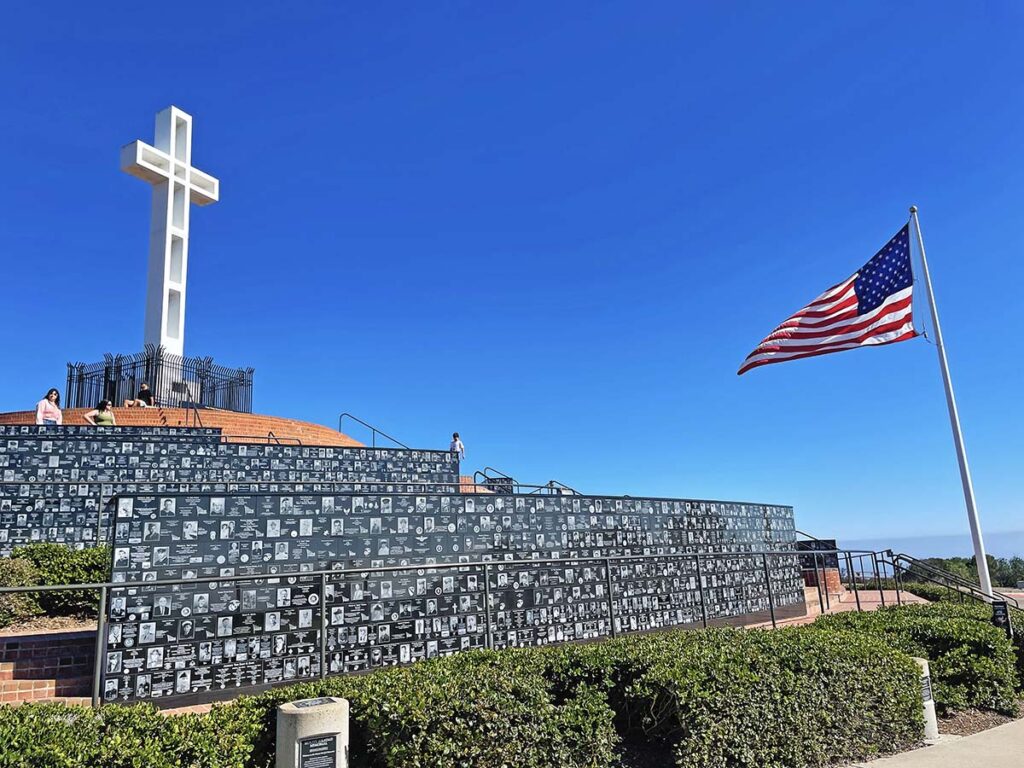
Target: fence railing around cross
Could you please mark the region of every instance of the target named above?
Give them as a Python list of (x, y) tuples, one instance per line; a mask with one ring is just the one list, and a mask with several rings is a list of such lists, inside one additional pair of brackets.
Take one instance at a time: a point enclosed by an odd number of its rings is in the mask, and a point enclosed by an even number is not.
[(64, 405), (68, 408), (91, 408), (105, 398), (118, 407), (125, 401), (134, 399), (145, 382), (161, 407), (212, 408), (248, 413), (252, 413), (253, 368), (231, 368), (214, 363), (212, 358), (184, 357), (168, 353), (161, 347), (147, 346), (143, 352), (130, 355), (104, 355), (104, 361), (93, 363), (68, 363)]

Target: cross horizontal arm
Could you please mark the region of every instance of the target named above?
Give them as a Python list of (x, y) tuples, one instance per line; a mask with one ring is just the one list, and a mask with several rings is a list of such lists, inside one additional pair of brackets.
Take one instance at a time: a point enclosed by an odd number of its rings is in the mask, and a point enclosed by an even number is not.
[(140, 140), (136, 140), (122, 147), (120, 160), (121, 170), (154, 185), (174, 179), (189, 186), (190, 201), (194, 204), (203, 206), (219, 201), (219, 180), (195, 168), (176, 161), (164, 152)]
[(120, 160), (121, 170), (150, 183), (159, 183), (170, 179), (172, 175), (172, 160), (168, 155), (145, 143), (139, 139), (122, 147)]

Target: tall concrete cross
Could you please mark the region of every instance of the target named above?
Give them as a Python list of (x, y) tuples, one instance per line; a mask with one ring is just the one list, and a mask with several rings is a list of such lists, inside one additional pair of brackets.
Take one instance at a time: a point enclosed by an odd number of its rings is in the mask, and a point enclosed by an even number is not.
[(154, 147), (137, 139), (121, 149), (121, 170), (152, 184), (153, 190), (144, 338), (145, 345), (163, 346), (168, 353), (183, 355), (183, 345), (189, 234), (189, 202), (203, 206), (219, 200), (219, 181), (191, 166), (192, 117), (178, 108), (171, 106), (157, 114)]

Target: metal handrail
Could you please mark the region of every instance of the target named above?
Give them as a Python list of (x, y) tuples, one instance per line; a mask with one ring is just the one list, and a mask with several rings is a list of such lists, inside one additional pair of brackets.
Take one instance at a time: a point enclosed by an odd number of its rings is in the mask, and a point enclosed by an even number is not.
[(550, 480), (542, 484), (521, 483), (511, 476), (493, 467), (487, 466), (482, 470), (477, 470), (473, 476), (473, 484), (486, 487), (490, 481), (499, 480), (505, 480), (510, 481), (514, 493), (518, 493), (524, 489), (530, 489), (529, 494), (538, 494), (546, 491), (553, 493), (559, 490), (569, 491), (573, 495), (584, 495), (574, 489), (556, 480)]
[[(501, 471), (487, 465), (483, 470), (478, 470), (473, 473), (473, 482), (474, 486), (483, 486), (487, 487), (489, 483), (495, 480), (502, 480), (509, 481), (513, 489), (519, 488), (519, 484), (514, 478)], [(494, 473), (492, 476), (488, 472)], [(479, 481), (482, 477), (483, 482)]]
[[(553, 479), (538, 488), (538, 490), (532, 491), (531, 494), (539, 493), (543, 490), (546, 489), (557, 495), (583, 495), (573, 488), (559, 481)], [(568, 494), (556, 493), (561, 491), (568, 491)]]
[[(197, 423), (201, 429), (203, 426), (195, 401), (194, 395), (193, 395), (189, 386), (188, 382), (183, 379), (181, 383), (185, 386), (186, 393), (189, 399), (189, 403), (190, 409), (193, 414), (196, 423)], [(189, 426), (187, 422), (188, 418), (186, 414), (186, 427)]]
[(411, 450), (409, 446), (350, 413), (344, 412), (339, 417), (339, 424), (338, 431), (342, 432), (342, 425), (343, 419), (347, 417), (356, 422), (371, 430), (372, 434), (372, 443), (371, 447), (376, 448), (376, 435), (379, 434), (383, 437), (406, 449)]
[[(977, 585), (962, 577), (932, 565), (912, 556), (902, 553), (894, 554), (889, 550), (893, 565), (908, 574), (926, 579), (942, 586), (954, 585), (959, 592), (979, 601), (988, 603), (991, 599)], [(1023, 610), (1016, 598), (993, 589), (993, 597), (1006, 602), (1017, 610)], [(928, 571), (936, 577), (932, 578), (919, 571)], [(910, 567), (902, 566), (901, 561), (908, 563)], [(945, 583), (937, 580), (944, 579)]]
[[(227, 583), (258, 581), (292, 575), (309, 578), (320, 577), (321, 589), (325, 591), (328, 576), (344, 576), (395, 573), (405, 571), (452, 569), (482, 569), (484, 574), (486, 647), (494, 648), (491, 629), (490, 570), (515, 566), (555, 566), (573, 563), (590, 562), (604, 562), (608, 587), (607, 604), (610, 622), (609, 629), (612, 638), (618, 634), (615, 624), (614, 583), (611, 566), (613, 562), (634, 561), (653, 561), (669, 559), (691, 559), (697, 570), (697, 589), (700, 595), (701, 621), (704, 627), (708, 626), (706, 589), (700, 560), (731, 558), (760, 558), (764, 575), (772, 627), (778, 626), (768, 557), (799, 558), (797, 550), (772, 551), (716, 553), (716, 552), (564, 557), (538, 559), (482, 560), (466, 562), (422, 563), (390, 566), (323, 569), (293, 574), (269, 573), (226, 576), (208, 576), (150, 581), (103, 582), (86, 584), (21, 587), (0, 587), (0, 594), (100, 590), (93, 673), (92, 704), (97, 709), (101, 704), (100, 682), (105, 657), (108, 595), (110, 590), (145, 588), (216, 582)], [(322, 610), (320, 633), (320, 677), (326, 677), (326, 612)], [(822, 554), (845, 553), (848, 559), (855, 550), (824, 550)], [(877, 559), (879, 552), (863, 552)]]
[(293, 436), (278, 437), (271, 429), (266, 435), (258, 434), (234, 433), (222, 433), (220, 437), (222, 443), (232, 442), (225, 438), (248, 438), (265, 441), (268, 445), (272, 439), (278, 445), (283, 445), (282, 441), (294, 441), (297, 445), (301, 446), (304, 444), (300, 438)]

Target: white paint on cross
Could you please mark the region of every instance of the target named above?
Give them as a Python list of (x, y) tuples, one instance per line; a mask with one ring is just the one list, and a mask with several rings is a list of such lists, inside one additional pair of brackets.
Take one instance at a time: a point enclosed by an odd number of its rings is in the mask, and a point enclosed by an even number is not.
[(203, 206), (219, 200), (219, 181), (191, 166), (192, 116), (171, 105), (156, 116), (155, 140), (153, 147), (137, 139), (121, 149), (121, 170), (152, 184), (153, 190), (144, 343), (163, 347), (169, 353), (183, 355), (185, 305), (189, 242), (189, 202)]

